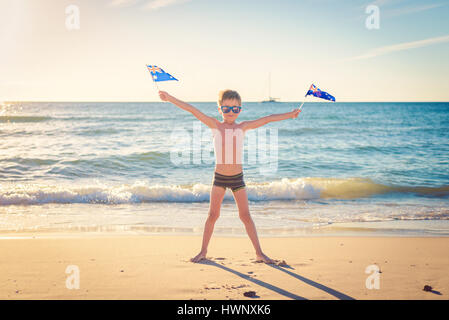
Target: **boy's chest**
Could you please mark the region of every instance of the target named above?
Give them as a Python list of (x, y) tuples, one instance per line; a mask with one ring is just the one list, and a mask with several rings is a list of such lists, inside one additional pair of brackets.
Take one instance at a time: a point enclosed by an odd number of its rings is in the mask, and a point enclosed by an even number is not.
[(221, 142), (223, 144), (232, 144), (235, 142), (243, 141), (244, 137), (244, 132), (240, 127), (237, 127), (233, 128), (224, 128), (212, 129), (212, 135), (214, 140), (217, 143)]

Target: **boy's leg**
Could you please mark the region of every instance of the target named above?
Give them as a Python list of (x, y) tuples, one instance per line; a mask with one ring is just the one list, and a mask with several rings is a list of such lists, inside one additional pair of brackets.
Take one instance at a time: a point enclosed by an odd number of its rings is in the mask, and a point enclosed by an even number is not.
[(210, 204), (209, 208), (208, 217), (205, 224), (203, 235), (202, 247), (200, 253), (190, 260), (193, 262), (197, 262), (201, 260), (206, 257), (207, 250), (209, 242), (213, 232), (215, 223), (219, 217), (221, 205), (225, 194), (226, 189), (225, 188), (213, 185), (210, 194)]
[(241, 220), (244, 224), (248, 235), (254, 247), (256, 252), (256, 256), (257, 260), (261, 260), (267, 263), (274, 263), (274, 261), (265, 255), (262, 251), (259, 241), (255, 225), (250, 214), (246, 189), (242, 188), (243, 189), (236, 190), (233, 194), (235, 200), (239, 211), (239, 216)]

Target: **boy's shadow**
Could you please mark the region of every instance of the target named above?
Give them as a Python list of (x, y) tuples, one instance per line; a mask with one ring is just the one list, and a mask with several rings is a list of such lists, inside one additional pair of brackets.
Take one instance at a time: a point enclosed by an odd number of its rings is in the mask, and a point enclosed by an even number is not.
[[(267, 265), (271, 267), (279, 270), (284, 272), (297, 279), (303, 281), (303, 282), (316, 288), (322, 290), (331, 295), (341, 300), (355, 300), (355, 299), (343, 293), (319, 283), (294, 273), (282, 267), (275, 265), (271, 265), (269, 264)], [(287, 267), (291, 268), (290, 266)]]
[[(305, 298), (297, 295), (263, 281), (254, 278), (250, 276), (237, 271), (208, 259), (204, 259), (197, 263), (208, 265), (215, 266), (232, 273), (246, 280), (271, 290), (277, 293), (285, 296), (292, 299), (299, 300), (308, 300)], [(301, 276), (276, 265), (272, 265), (268, 264), (271, 268), (277, 269), (286, 273), (293, 277), (306, 283), (314, 287), (324, 291), (332, 295), (341, 300), (355, 300), (354, 298), (321, 284)]]

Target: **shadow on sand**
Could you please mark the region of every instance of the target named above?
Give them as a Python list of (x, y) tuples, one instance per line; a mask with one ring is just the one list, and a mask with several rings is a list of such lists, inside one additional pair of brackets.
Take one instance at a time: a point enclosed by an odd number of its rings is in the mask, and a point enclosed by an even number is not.
[[(234, 274), (246, 280), (275, 292), (288, 298), (296, 300), (308, 300), (305, 298), (300, 296), (268, 283), (254, 278), (248, 275), (232, 269), (223, 265), (208, 259), (204, 259), (197, 263), (217, 267)], [(355, 300), (355, 299), (347, 295), (326, 286), (311, 280), (287, 270), (280, 266), (267, 264), (269, 266), (273, 268), (281, 271), (301, 281), (318, 289), (322, 290), (331, 295), (341, 300)]]

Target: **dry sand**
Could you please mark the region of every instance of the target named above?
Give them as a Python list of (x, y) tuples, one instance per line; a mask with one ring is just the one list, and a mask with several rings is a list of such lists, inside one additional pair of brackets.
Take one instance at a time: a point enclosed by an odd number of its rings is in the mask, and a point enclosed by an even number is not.
[[(37, 233), (34, 238), (29, 235), (22, 239), (5, 237), (0, 240), (0, 299), (212, 299), (449, 299), (449, 238), (357, 237), (314, 237), (260, 238), (263, 250), (270, 258), (287, 261), (286, 267), (255, 262), (255, 255), (249, 238), (217, 237), (213, 236), (209, 248), (208, 259), (194, 264), (188, 260), (197, 254), (201, 243), (201, 236), (184, 236), (162, 235), (153, 236), (103, 235), (46, 236)], [(380, 289), (366, 289), (366, 267), (374, 264), (380, 268), (379, 279)], [(78, 266), (80, 274), (80, 289), (66, 289), (66, 279), (72, 274), (66, 274), (66, 268), (71, 265)], [(256, 291), (256, 297), (250, 298), (243, 295), (247, 291)], [(425, 284), (434, 287), (432, 292), (423, 291)]]

